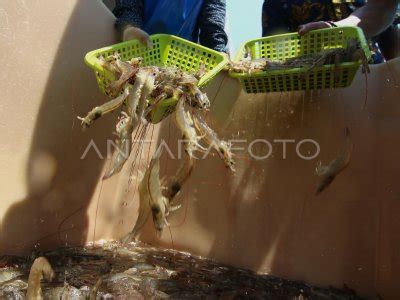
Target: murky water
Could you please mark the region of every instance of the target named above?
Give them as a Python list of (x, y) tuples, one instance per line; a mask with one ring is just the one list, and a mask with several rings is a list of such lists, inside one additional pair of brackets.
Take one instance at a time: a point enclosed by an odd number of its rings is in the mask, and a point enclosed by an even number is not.
[[(349, 290), (339, 290), (331, 288), (326, 289), (314, 287), (298, 282), (290, 281), (267, 275), (262, 275), (246, 270), (232, 267), (218, 263), (214, 261), (182, 252), (151, 247), (142, 243), (132, 243), (128, 245), (122, 245), (116, 242), (111, 242), (99, 247), (75, 248), (65, 248), (43, 253), (38, 253), (28, 258), (6, 256), (0, 257), (0, 299), (25, 299), (29, 270), (35, 256), (45, 256), (51, 264), (56, 274), (55, 279), (50, 283), (43, 282), (42, 287), (44, 299), (160, 299), (164, 298), (181, 299), (316, 299), (361, 299)], [(97, 284), (97, 292), (93, 287)]]

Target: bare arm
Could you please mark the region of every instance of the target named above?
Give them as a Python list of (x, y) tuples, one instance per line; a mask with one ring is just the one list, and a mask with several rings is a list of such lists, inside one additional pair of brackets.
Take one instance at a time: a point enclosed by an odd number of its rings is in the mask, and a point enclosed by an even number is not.
[(366, 37), (372, 37), (378, 35), (391, 25), (395, 16), (397, 4), (397, 0), (371, 0), (366, 3), (366, 5), (358, 9), (352, 14), (349, 17), (334, 23), (338, 26), (358, 26), (362, 28)]
[[(369, 0), (364, 6), (358, 9), (348, 17), (335, 23), (338, 26), (358, 26), (362, 28), (367, 38), (375, 36), (384, 31), (392, 23), (395, 16), (397, 4), (398, 0)], [(299, 26), (299, 34), (301, 35), (311, 30), (324, 28), (328, 28), (331, 26), (329, 23), (321, 21), (322, 22), (314, 22)]]

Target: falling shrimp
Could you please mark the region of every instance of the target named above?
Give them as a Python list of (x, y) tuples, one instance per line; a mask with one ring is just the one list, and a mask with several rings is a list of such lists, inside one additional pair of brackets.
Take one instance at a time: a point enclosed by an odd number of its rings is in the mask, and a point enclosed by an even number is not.
[(52, 281), (55, 275), (53, 269), (48, 261), (44, 256), (36, 258), (31, 267), (28, 280), (27, 299), (42, 299), (42, 291), (40, 283), (43, 278), (50, 282)]
[(130, 90), (128, 86), (126, 86), (124, 92), (120, 95), (114, 99), (100, 106), (93, 108), (84, 118), (80, 117), (76, 117), (83, 122), (82, 123), (83, 128), (88, 127), (96, 120), (102, 116), (110, 112), (115, 110), (121, 106), (127, 98), (129, 96)]
[(178, 102), (176, 109), (175, 116), (176, 122), (178, 127), (181, 131), (185, 140), (185, 149), (188, 153), (190, 157), (194, 157), (193, 153), (197, 150), (201, 150), (205, 151), (206, 149), (199, 144), (202, 137), (198, 136), (196, 130), (194, 126), (193, 120), (189, 111), (185, 109), (185, 105), (186, 97), (182, 96)]
[(167, 214), (168, 216), (168, 204), (169, 202), (167, 198), (163, 196), (161, 182), (159, 177), (160, 165), (160, 158), (162, 151), (157, 151), (153, 157), (152, 162), (149, 168), (148, 189), (149, 196), (150, 200), (150, 206), (152, 214), (154, 224), (155, 228), (158, 232), (162, 232), (163, 228), (167, 224), (166, 219)]
[[(156, 198), (158, 194), (157, 189), (162, 187), (157, 187), (154, 185), (159, 184), (159, 180), (157, 180), (158, 175), (159, 177), (159, 155), (156, 155), (151, 161), (149, 166), (146, 171), (141, 180), (138, 187), (139, 195), (139, 211), (137, 220), (132, 231), (122, 239), (122, 242), (128, 242), (135, 238), (141, 229), (145, 224), (149, 216), (153, 206), (155, 202), (150, 198), (152, 197)], [(158, 165), (158, 167), (155, 168), (153, 167)], [(150, 194), (153, 192), (153, 195)], [(160, 210), (161, 212), (162, 205)]]
[(224, 162), (227, 168), (229, 168), (233, 171), (235, 171), (234, 167), (235, 163), (231, 149), (231, 144), (225, 141), (219, 139), (217, 135), (206, 123), (198, 113), (194, 117), (194, 121), (195, 125), (198, 130), (204, 137), (204, 139), (209, 146), (215, 149), (221, 158)]
[(177, 194), (179, 193), (183, 186), (190, 176), (192, 172), (194, 167), (194, 163), (193, 158), (186, 154), (184, 159), (181, 165), (176, 173), (167, 183), (163, 193), (165, 197), (169, 200), (169, 203), (173, 203), (172, 202)]
[(103, 177), (103, 180), (109, 178), (120, 171), (127, 160), (130, 154), (132, 146), (132, 133), (134, 129), (137, 125), (137, 122), (134, 123), (132, 117), (124, 113), (120, 120), (117, 124), (116, 129), (118, 137), (117, 148), (115, 156), (113, 160), (112, 166), (110, 171)]
[(135, 239), (137, 235), (142, 228), (145, 224), (150, 214), (150, 196), (149, 196), (147, 184), (149, 176), (149, 168), (144, 175), (140, 176), (141, 178), (138, 188), (139, 194), (139, 209), (138, 216), (136, 222), (132, 231), (122, 238), (122, 242), (125, 243), (129, 242)]
[(323, 166), (321, 162), (319, 162), (316, 168), (316, 174), (321, 177), (321, 179), (317, 187), (316, 194), (317, 195), (327, 188), (333, 181), (337, 175), (345, 169), (349, 164), (353, 148), (353, 144), (350, 138), (350, 132), (347, 126), (345, 129), (345, 134), (346, 142), (344, 147), (336, 159), (334, 159), (328, 166)]

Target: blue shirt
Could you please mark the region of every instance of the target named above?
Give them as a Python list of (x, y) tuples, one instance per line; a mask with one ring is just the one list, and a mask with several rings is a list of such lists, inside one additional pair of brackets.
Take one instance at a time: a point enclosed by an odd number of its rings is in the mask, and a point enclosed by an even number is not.
[(144, 24), (143, 29), (149, 34), (166, 33), (176, 35), (189, 40), (197, 42), (198, 37), (195, 33), (195, 29), (197, 24), (197, 19), (200, 14), (203, 2), (202, 0), (176, 0), (172, 1), (166, 0), (146, 0), (144, 7)]
[(201, 44), (212, 49), (219, 51), (226, 52), (228, 38), (225, 32), (226, 4), (226, 0), (116, 0), (116, 5), (113, 13), (117, 17), (116, 24), (116, 28), (121, 31), (127, 24), (140, 28), (150, 34), (164, 33), (176, 35), (181, 37)]

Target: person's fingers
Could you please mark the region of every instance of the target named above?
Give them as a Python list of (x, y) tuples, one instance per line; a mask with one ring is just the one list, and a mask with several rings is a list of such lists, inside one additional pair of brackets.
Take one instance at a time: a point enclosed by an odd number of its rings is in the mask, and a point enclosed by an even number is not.
[(320, 22), (313, 22), (299, 26), (299, 30), (298, 31), (299, 35), (303, 35), (312, 30), (327, 28), (329, 28), (332, 26), (328, 23), (323, 21), (318, 21)]
[(144, 31), (138, 28), (134, 27), (129, 27), (125, 29), (123, 33), (123, 40), (126, 41), (136, 39), (141, 43), (147, 47), (152, 48), (153, 46), (152, 42), (149, 35)]

